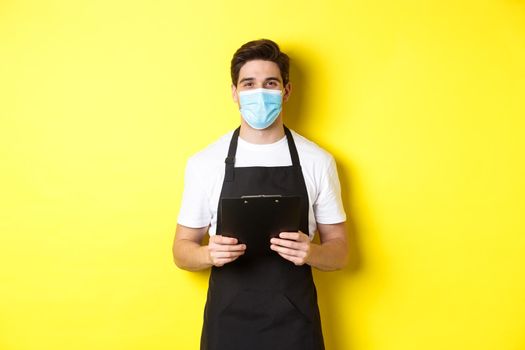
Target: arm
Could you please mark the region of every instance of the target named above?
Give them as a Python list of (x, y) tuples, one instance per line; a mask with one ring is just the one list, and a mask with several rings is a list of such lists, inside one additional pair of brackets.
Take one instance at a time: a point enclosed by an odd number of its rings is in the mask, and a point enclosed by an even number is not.
[(311, 253), (307, 260), (308, 264), (321, 270), (330, 271), (344, 268), (348, 262), (348, 251), (346, 227), (344, 221), (343, 223), (333, 224), (318, 224), (318, 232), (319, 230), (321, 244), (311, 244), (312, 248)]
[(173, 245), (173, 256), (175, 264), (182, 269), (190, 271), (197, 271), (206, 269), (212, 266), (222, 266), (237, 259), (240, 255), (244, 254), (246, 246), (242, 244), (237, 244), (237, 239), (218, 235), (211, 236), (208, 245), (201, 245), (202, 240), (209, 227), (195, 228), (191, 228), (178, 224)]
[(297, 265), (307, 264), (320, 270), (327, 271), (331, 271), (341, 269), (348, 263), (348, 248), (347, 243), (345, 222), (336, 224), (318, 224), (321, 244), (312, 243), (307, 235), (301, 232), (282, 232), (279, 238), (273, 238), (271, 241), (271, 249), (277, 252), (284, 258), (292, 262)]

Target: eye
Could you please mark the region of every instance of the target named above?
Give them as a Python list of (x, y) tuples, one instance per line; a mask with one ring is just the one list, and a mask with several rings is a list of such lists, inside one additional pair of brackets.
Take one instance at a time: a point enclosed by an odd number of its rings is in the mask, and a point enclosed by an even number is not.
[(277, 81), (271, 80), (266, 83), (266, 86), (271, 88), (275, 88), (279, 86), (279, 83)]

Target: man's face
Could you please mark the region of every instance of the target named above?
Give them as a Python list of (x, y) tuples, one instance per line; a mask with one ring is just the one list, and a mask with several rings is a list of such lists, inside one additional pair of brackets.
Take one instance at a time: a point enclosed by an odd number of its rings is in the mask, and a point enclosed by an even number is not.
[(279, 67), (277, 64), (271, 61), (261, 60), (253, 60), (245, 63), (241, 68), (239, 72), (239, 77), (237, 82), (237, 86), (232, 85), (232, 96), (235, 103), (239, 104), (238, 92), (252, 89), (261, 88), (280, 90), (284, 90), (283, 102), (287, 101), (291, 91), (291, 84), (289, 83), (284, 86)]

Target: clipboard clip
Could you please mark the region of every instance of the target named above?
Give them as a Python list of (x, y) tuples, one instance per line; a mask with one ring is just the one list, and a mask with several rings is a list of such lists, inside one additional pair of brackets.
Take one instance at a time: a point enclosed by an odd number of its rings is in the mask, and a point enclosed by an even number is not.
[(279, 198), (283, 197), (281, 196), (283, 195), (247, 195), (245, 196), (241, 196), (241, 199), (244, 199), (244, 204), (248, 204), (249, 200), (249, 199), (256, 198), (275, 198), (274, 201), (275, 203), (279, 203)]

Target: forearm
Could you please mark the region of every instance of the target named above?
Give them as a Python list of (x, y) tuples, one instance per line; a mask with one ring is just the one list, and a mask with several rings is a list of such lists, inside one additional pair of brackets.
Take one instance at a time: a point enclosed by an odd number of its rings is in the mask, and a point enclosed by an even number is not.
[(173, 246), (173, 256), (175, 264), (182, 269), (190, 271), (197, 271), (206, 269), (212, 266), (208, 251), (208, 247), (200, 245), (199, 243), (186, 239), (177, 239)]
[(337, 238), (321, 243), (323, 244), (316, 244), (312, 243), (310, 246), (310, 253), (307, 259), (307, 263), (311, 266), (324, 271), (332, 271), (341, 269), (348, 263), (348, 252), (346, 240)]

